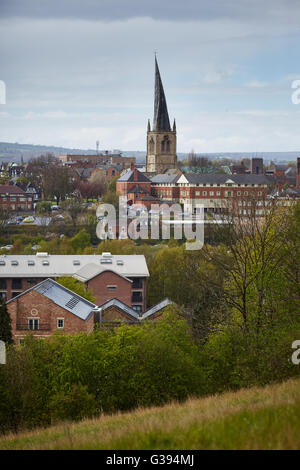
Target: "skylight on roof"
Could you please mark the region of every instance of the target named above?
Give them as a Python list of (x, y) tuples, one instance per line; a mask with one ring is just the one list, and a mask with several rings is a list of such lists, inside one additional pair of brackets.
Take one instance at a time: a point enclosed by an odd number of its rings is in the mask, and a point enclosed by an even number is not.
[(101, 259), (100, 262), (102, 264), (112, 264), (112, 260), (110, 259)]
[(64, 305), (68, 308), (72, 309), (78, 304), (80, 300), (78, 298), (74, 297), (73, 297)]

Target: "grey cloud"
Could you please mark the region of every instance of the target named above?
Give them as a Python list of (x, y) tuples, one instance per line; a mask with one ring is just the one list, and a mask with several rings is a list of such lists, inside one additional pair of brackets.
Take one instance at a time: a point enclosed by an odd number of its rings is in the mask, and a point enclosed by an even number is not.
[(156, 19), (179, 21), (188, 20), (208, 20), (222, 18), (236, 18), (249, 20), (262, 17), (293, 16), (299, 9), (299, 0), (293, 0), (198, 0), (98, 0), (0, 0), (0, 17), (10, 17), (55, 18), (71, 18), (106, 21), (121, 20), (137, 17), (149, 17)]

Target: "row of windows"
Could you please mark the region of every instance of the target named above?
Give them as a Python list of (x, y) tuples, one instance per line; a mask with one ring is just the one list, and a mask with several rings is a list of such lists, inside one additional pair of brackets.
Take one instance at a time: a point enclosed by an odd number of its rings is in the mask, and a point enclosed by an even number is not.
[[(14, 278), (13, 278), (11, 282), (11, 288), (14, 289), (22, 289), (22, 279)], [(7, 279), (0, 279), (0, 290), (4, 290), (7, 289)], [(27, 282), (28, 286), (32, 286), (36, 284), (37, 284), (38, 280), (37, 279), (29, 278), (28, 277)]]
[[(17, 201), (17, 197), (13, 196), (3, 196), (2, 194), (1, 199), (2, 197), (2, 201), (6, 201), (8, 200), (16, 202)], [(26, 201), (30, 202), (32, 201), (32, 197), (27, 197), (29, 198), (23, 197), (18, 197), (19, 202), (26, 202)]]
[[(221, 196), (221, 192), (219, 191), (212, 191), (206, 192), (208, 191), (202, 191), (202, 196), (208, 196), (206, 195), (213, 196)], [(244, 191), (243, 194), (241, 191), (237, 191), (236, 194), (238, 196), (247, 196), (249, 195), (248, 191)], [(189, 196), (190, 192), (188, 191), (181, 191), (181, 195), (184, 196)], [(225, 195), (229, 196), (233, 196), (234, 193), (231, 191), (225, 191)], [(200, 196), (201, 194), (201, 192), (199, 191), (195, 191), (195, 196)], [(262, 192), (260, 190), (258, 193), (257, 191), (257, 196), (262, 196)], [(254, 192), (251, 196), (255, 196)]]
[(234, 186), (237, 187), (265, 187), (268, 185), (254, 184), (234, 184), (230, 183), (216, 184), (208, 184), (204, 183), (198, 184), (185, 183), (181, 183), (180, 185), (179, 183), (179, 187), (188, 187), (192, 186), (201, 187), (219, 187), (223, 186), (230, 187)]
[[(252, 210), (251, 209), (245, 210), (247, 209), (239, 209), (239, 214), (242, 215), (248, 215), (246, 214), (250, 215), (252, 214)], [(258, 215), (262, 215), (263, 213), (263, 211), (259, 209), (254, 212)]]
[[(40, 319), (38, 318), (28, 318), (28, 329), (33, 330), (39, 330), (40, 328)], [(64, 327), (64, 319), (62, 318), (58, 318), (57, 321), (57, 328), (59, 329), (63, 329)]]

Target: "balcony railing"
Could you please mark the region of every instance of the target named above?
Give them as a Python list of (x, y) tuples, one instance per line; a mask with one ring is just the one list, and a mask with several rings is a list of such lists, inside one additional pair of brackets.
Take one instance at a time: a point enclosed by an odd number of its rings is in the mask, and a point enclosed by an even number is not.
[(50, 324), (44, 323), (40, 323), (39, 325), (31, 326), (25, 323), (24, 324), (20, 323), (17, 323), (16, 328), (17, 330), (22, 331), (28, 330), (29, 331), (46, 331), (51, 329)]

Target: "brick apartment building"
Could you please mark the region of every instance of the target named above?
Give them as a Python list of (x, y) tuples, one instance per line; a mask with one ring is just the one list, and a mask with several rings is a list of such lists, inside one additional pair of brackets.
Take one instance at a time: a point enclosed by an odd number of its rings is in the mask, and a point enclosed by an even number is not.
[(228, 209), (232, 209), (240, 215), (245, 215), (251, 213), (254, 207), (259, 216), (270, 187), (273, 183), (272, 179), (264, 175), (244, 174), (229, 175), (225, 174), (200, 174), (190, 173), (179, 175), (157, 175), (151, 179), (151, 188), (153, 196), (159, 197), (162, 201), (166, 200), (183, 204), (185, 211), (191, 214), (196, 213), (196, 203), (204, 205), (204, 210), (218, 213)]
[(96, 298), (97, 305), (101, 305), (111, 299), (116, 298), (140, 314), (146, 310), (146, 283), (149, 273), (144, 255), (112, 255), (108, 252), (101, 255), (50, 255), (46, 253), (39, 253), (35, 255), (0, 255), (0, 295), (7, 300), (12, 299), (45, 279), (66, 276), (72, 277), (84, 283), (87, 289), (91, 289), (93, 294)]
[(165, 299), (149, 309), (141, 315), (123, 302), (115, 298), (105, 302), (99, 307), (49, 278), (44, 280), (21, 293), (7, 302), (7, 307), (12, 323), (12, 332), (15, 343), (20, 343), (29, 332), (35, 337), (47, 337), (59, 330), (64, 333), (71, 334), (84, 332), (91, 333), (94, 329), (104, 327), (117, 327), (124, 323), (138, 326), (144, 320), (156, 320), (161, 317), (166, 307), (172, 303), (169, 299)]
[(20, 294), (7, 302), (7, 307), (11, 320), (13, 338), (15, 342), (19, 342), (29, 331), (33, 331), (35, 337), (43, 337), (51, 335), (56, 330), (61, 330), (67, 333), (92, 332), (94, 327), (94, 315), (95, 305), (50, 279), (46, 279), (37, 285)]
[(11, 185), (0, 185), (0, 208), (9, 212), (14, 211), (29, 211), (33, 210), (33, 195), (25, 192), (24, 190), (17, 186)]

